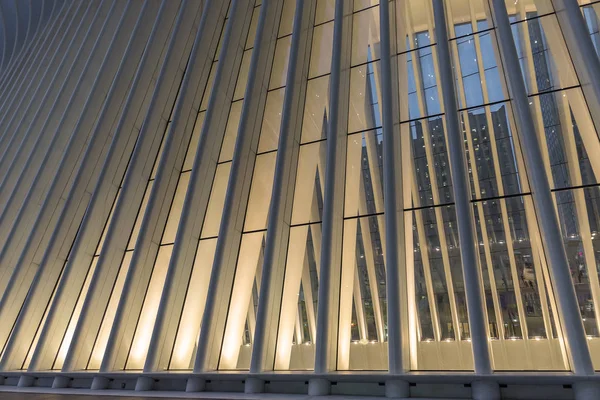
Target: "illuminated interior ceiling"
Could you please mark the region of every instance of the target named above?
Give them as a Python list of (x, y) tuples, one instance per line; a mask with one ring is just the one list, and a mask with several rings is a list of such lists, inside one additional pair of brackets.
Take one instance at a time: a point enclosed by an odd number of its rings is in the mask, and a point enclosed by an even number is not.
[(587, 400), (600, 398), (600, 206), (600, 37), (598, 16), (600, 1), (545, 0), (295, 0), (0, 0), (0, 392), (31, 387), (180, 392), (222, 391), (481, 399), (544, 398)]

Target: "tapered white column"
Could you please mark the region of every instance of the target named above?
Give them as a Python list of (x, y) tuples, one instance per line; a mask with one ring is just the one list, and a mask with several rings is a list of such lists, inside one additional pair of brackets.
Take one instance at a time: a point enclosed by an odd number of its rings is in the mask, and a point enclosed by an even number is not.
[[(198, 144), (195, 150), (195, 157), (168, 270), (150, 346), (151, 350), (145, 364), (145, 371), (162, 370), (167, 369), (177, 334), (177, 328), (182, 315), (185, 296), (190, 280), (202, 227), (206, 213), (212, 185), (206, 183), (213, 182), (217, 168), (217, 162), (224, 136), (232, 98), (241, 64), (243, 51), (250, 25), (253, 4), (243, 1), (233, 1), (222, 42), (217, 71), (215, 76), (210, 98)], [(204, 306), (203, 302), (197, 306), (200, 314)], [(200, 268), (211, 268), (208, 264)]]
[[(278, 335), (279, 320), (281, 312), (284, 281), (294, 193), (296, 179), (304, 105), (306, 97), (306, 88), (316, 5), (315, 0), (297, 0), (295, 10), (285, 94), (283, 105), (274, 181), (269, 212), (261, 286), (256, 322), (256, 331), (254, 337), (250, 372), (255, 373), (273, 369)], [(305, 263), (301, 262), (297, 272), (298, 290), (301, 274)], [(294, 305), (297, 306), (297, 298), (293, 296)]]
[[(60, 42), (54, 53), (50, 53), (41, 48), (34, 62), (39, 66), (43, 65), (46, 69), (38, 68), (32, 70), (38, 77), (37, 79), (28, 75), (24, 78), (37, 82), (32, 95), (26, 102), (21, 104), (22, 114), (20, 118), (16, 118), (16, 112), (12, 116), (8, 115), (4, 125), (5, 129), (0, 142), (0, 172), (0, 183), (4, 178), (5, 174), (14, 158), (17, 151), (21, 150), (20, 146), (24, 141), (27, 129), (36, 116), (43, 102), (48, 101), (52, 98), (46, 95), (51, 87), (57, 87), (53, 90), (57, 93), (66, 78), (76, 56), (76, 52), (84, 39), (88, 30), (99, 7), (99, 3), (90, 1), (87, 5), (76, 3), (59, 18), (60, 22), (52, 33)], [(37, 133), (26, 139), (35, 140)]]
[[(99, 330), (118, 274), (122, 264), (129, 239), (133, 231), (155, 161), (158, 155), (160, 144), (163, 139), (169, 117), (173, 108), (197, 29), (201, 13), (201, 5), (194, 1), (185, 1), (182, 7), (180, 24), (178, 34), (173, 36), (176, 48), (182, 52), (171, 59), (167, 56), (145, 120), (132, 156), (106, 237), (88, 294), (82, 309), (79, 323), (74, 333), (71, 346), (62, 370), (83, 369), (87, 364)], [(169, 67), (175, 69), (171, 76), (165, 77)]]
[[(133, 25), (130, 20), (124, 22), (136, 27), (130, 40), (126, 32), (121, 38), (127, 45), (127, 49), (122, 53), (121, 44), (110, 49), (116, 55), (121, 52), (124, 56), (122, 60), (113, 60), (120, 68), (111, 86), (98, 80), (92, 98), (107, 99), (98, 117), (97, 105), (88, 104), (76, 127), (52, 184), (39, 210), (38, 201), (27, 201), (19, 212), (38, 216), (29, 229), (30, 234), (18, 259), (16, 268), (0, 303), (0, 319), (13, 322), (20, 313), (19, 321), (23, 322), (25, 331), (22, 335), (13, 335), (11, 342), (19, 349), (19, 344), (31, 340), (30, 335), (35, 332), (29, 320), (37, 305), (48, 301), (48, 287), (54, 287), (58, 278), (59, 269), (44, 256), (53, 236), (54, 242), (70, 237), (71, 244), (75, 234), (69, 231), (68, 226), (74, 223), (78, 225), (83, 217), (81, 198), (85, 190), (85, 186), (98, 179), (103, 160), (106, 156), (117, 127), (117, 119), (130, 89), (134, 91), (139, 81), (130, 82), (136, 75), (135, 71), (144, 67), (146, 60), (140, 61), (145, 45), (156, 45), (154, 58), (157, 58), (161, 47), (154, 36), (150, 42), (148, 38), (154, 25), (147, 22), (155, 20), (160, 4), (160, 0), (153, 0), (146, 3), (137, 17), (133, 15), (139, 21)], [(169, 11), (162, 14), (165, 21), (163, 30), (168, 32)], [(67, 223), (64, 214), (71, 215), (78, 214), (79, 218), (75, 221), (71, 220)], [(170, 12), (172, 21), (177, 9), (177, 3), (172, 3)], [(81, 161), (77, 174), (73, 172), (75, 161)], [(70, 178), (75, 175), (72, 187), (75, 194), (71, 196)], [(17, 324), (13, 331), (20, 331), (21, 325)], [(26, 295), (29, 295), (25, 305), (21, 307)], [(61, 207), (67, 203), (67, 212)], [(19, 354), (16, 359), (21, 359), (24, 354)], [(84, 143), (88, 146), (84, 152)], [(32, 320), (39, 322), (39, 317)], [(151, 71), (151, 67), (145, 67)]]
[(466, 158), (464, 152), (464, 141), (458, 118), (458, 111), (452, 64), (449, 47), (445, 13), (443, 0), (433, 0), (436, 39), (438, 52), (439, 82), (442, 88), (443, 102), (445, 114), (447, 142), (453, 183), (455, 206), (458, 228), (464, 282), (475, 370), (476, 374), (488, 374), (492, 372), (491, 360), (486, 325), (486, 315), (483, 302), (480, 270), (473, 221), (473, 211), (469, 200), (470, 190), (469, 178), (466, 167)]
[[(318, 296), (316, 348), (315, 361), (315, 373), (325, 373), (336, 369), (338, 340), (338, 311), (340, 299), (340, 286), (342, 263), (343, 212), (347, 142), (352, 26), (352, 2), (347, 0), (337, 0), (335, 6), (333, 45), (330, 82), (329, 115), (327, 130), (327, 159), (325, 173), (325, 190), (323, 202), (323, 213), (319, 287)], [(328, 395), (330, 388), (329, 382), (319, 379), (309, 380), (309, 395)]]
[[(5, 172), (0, 186), (0, 239), (4, 243), (10, 231), (17, 211), (40, 167), (45, 156), (50, 150), (55, 137), (64, 137), (68, 128), (73, 129), (74, 118), (81, 110), (83, 105), (80, 97), (77, 103), (71, 101), (72, 96), (87, 94), (91, 83), (98, 72), (101, 62), (111, 41), (119, 19), (112, 16), (121, 16), (128, 2), (100, 3), (99, 16), (90, 27), (83, 42), (77, 51), (75, 60), (65, 81), (58, 89), (53, 85), (46, 94), (42, 107), (36, 114), (33, 120), (23, 133), (23, 138), (16, 152), (12, 153), (12, 158), (3, 158), (0, 167)], [(57, 128), (64, 122), (70, 123), (61, 132)], [(5, 279), (3, 274), (0, 278), (0, 284), (5, 284)]]
[[(46, 154), (31, 187), (18, 211), (14, 224), (0, 254), (0, 266), (13, 271), (0, 300), (0, 320), (13, 321), (29, 289), (38, 265), (33, 259), (36, 248), (42, 240), (46, 229), (55, 227), (56, 218), (59, 214), (56, 210), (64, 191), (69, 189), (71, 178), (85, 163), (91, 162), (93, 158), (83, 159), (87, 144), (94, 146), (94, 150), (101, 150), (98, 141), (107, 136), (111, 130), (105, 119), (113, 119), (119, 113), (150, 32), (153, 26), (147, 23), (146, 18), (154, 18), (160, 5), (160, 0), (150, 0), (144, 3), (144, 8), (133, 6), (126, 11), (114, 34), (114, 37), (91, 88), (82, 101), (85, 104), (72, 131), (67, 126), (59, 125), (58, 130), (62, 129), (73, 134), (55, 138), (57, 142), (64, 142), (64, 151), (57, 149)], [(104, 109), (104, 115), (97, 116)], [(93, 129), (94, 125), (102, 130)]]
[[(60, 346), (97, 247), (140, 131), (146, 117), (150, 101), (157, 86), (166, 85), (170, 88), (176, 86), (177, 72), (183, 68), (187, 59), (185, 46), (193, 22), (181, 16), (190, 10), (180, 6), (180, 2), (165, 0), (165, 6), (159, 15), (160, 23), (156, 27), (150, 40), (155, 46), (149, 46), (143, 57), (134, 83), (115, 131), (119, 133), (113, 139), (105, 160), (95, 167), (94, 174), (100, 174), (96, 179), (90, 179), (84, 186), (73, 184), (74, 190), (70, 192), (58, 224), (45, 253), (36, 280), (42, 283), (27, 301), (33, 302), (31, 315), (26, 322), (36, 327), (42, 315), (36, 305), (49, 301), (54, 287), (64, 265), (64, 273), (56, 290), (56, 296), (48, 314), (47, 322), (43, 328), (30, 369), (49, 369)], [(163, 133), (157, 130), (139, 138), (141, 143)], [(166, 102), (170, 99), (165, 96), (159, 101)]]
[[(256, 34), (243, 105), (224, 206), (203, 319), (194, 369), (195, 372), (217, 370), (221, 348), (226, 349), (223, 353), (227, 363), (236, 363), (240, 344), (236, 341), (243, 335), (244, 321), (230, 317), (248, 309), (243, 296), (236, 295), (235, 286), (244, 286), (244, 290), (251, 289), (246, 293), (251, 293), (253, 280), (236, 280), (238, 259), (246, 213), (242, 211), (247, 209), (263, 117), (283, 4), (282, 0), (269, 0), (262, 3)], [(248, 267), (249, 276), (255, 277), (250, 266), (256, 267), (253, 262)], [(247, 260), (240, 259), (240, 266)], [(223, 307), (229, 303), (229, 308)], [(230, 325), (235, 327), (229, 330)]]
[[(124, 369), (132, 344), (129, 338), (134, 337), (139, 317), (157, 258), (158, 251), (177, 188), (186, 155), (214, 57), (227, 11), (228, 1), (216, 3), (210, 1), (204, 4), (204, 10), (196, 36), (169, 129), (162, 150), (162, 155), (149, 200), (147, 209), (139, 233), (134, 252), (109, 340), (106, 353), (101, 367), (101, 371), (107, 371)], [(151, 347), (146, 351), (152, 351)]]
[[(402, 157), (399, 144), (400, 139), (398, 98), (394, 94), (393, 88), (398, 87), (395, 29), (391, 29), (390, 20), (394, 15), (390, 19), (390, 3), (383, 0), (380, 4), (380, 42), (381, 93), (382, 101), (381, 108), (383, 135), (383, 167), (386, 252), (385, 259), (386, 267), (388, 355), (390, 373), (395, 374), (403, 372), (409, 369), (408, 360), (408, 298), (407, 285), (414, 284), (407, 281), (405, 258), (401, 251), (404, 247), (404, 224), (402, 172)], [(407, 384), (395, 384), (401, 385), (406, 389)]]
[[(66, 4), (60, 7), (60, 12), (56, 14), (54, 21), (46, 26), (47, 31), (45, 37), (39, 37), (29, 45), (30, 48), (23, 51), (7, 66), (4, 69), (4, 75), (11, 78), (0, 85), (0, 93), (2, 93), (2, 99), (0, 109), (0, 115), (3, 116), (7, 113), (9, 105), (22, 96), (22, 92), (18, 88), (29, 83), (26, 78), (31, 69), (44, 60), (40, 58), (40, 54), (48, 50), (42, 45), (51, 39), (54, 33), (53, 31), (57, 28), (64, 16), (64, 12), (71, 8), (75, 9), (81, 6), (81, 3), (76, 2), (69, 5)], [(37, 63), (33, 62), (34, 58), (37, 58)], [(32, 77), (30, 79), (39, 79), (39, 77)], [(16, 68), (18, 64), (21, 68)]]
[[(68, 4), (62, 3), (58, 5), (52, 1), (47, 1), (32, 8), (39, 8), (40, 17), (29, 45), (28, 49), (17, 62), (13, 62), (9, 67), (1, 69), (0, 76), (0, 95), (3, 97), (11, 85), (16, 83), (14, 79), (23, 69), (37, 54), (40, 49), (40, 44), (45, 38), (45, 36), (50, 34), (54, 26), (61, 17), (62, 11), (67, 10), (62, 7)], [(50, 17), (48, 20), (43, 20), (44, 14)], [(77, 6), (75, 3), (70, 5)]]
[(564, 247), (545, 168), (539, 168), (544, 164), (531, 113), (510, 24), (504, 2), (500, 0), (492, 0), (492, 9), (496, 24), (499, 44), (515, 113), (515, 121), (523, 144), (522, 148), (539, 224), (557, 302), (559, 315), (573, 369), (576, 374), (590, 375), (594, 372), (584, 329)]
[(11, 77), (11, 89), (2, 94), (2, 103), (0, 106), (0, 125), (2, 141), (7, 134), (5, 130), (9, 119), (13, 119), (16, 113), (22, 113), (23, 111), (20, 105), (30, 100), (32, 94), (31, 90), (35, 88), (40, 81), (43, 75), (42, 71), (47, 71), (50, 59), (56, 55), (57, 47), (62, 40), (67, 42), (71, 39), (65, 33), (66, 26), (78, 24), (72, 14), (76, 10), (84, 10), (88, 7), (80, 2), (75, 2), (70, 5), (66, 5), (60, 14), (55, 18), (54, 23), (47, 25), (45, 35), (41, 35), (38, 39), (34, 41), (35, 46), (29, 51), (27, 56), (23, 55), (20, 69), (14, 71)]

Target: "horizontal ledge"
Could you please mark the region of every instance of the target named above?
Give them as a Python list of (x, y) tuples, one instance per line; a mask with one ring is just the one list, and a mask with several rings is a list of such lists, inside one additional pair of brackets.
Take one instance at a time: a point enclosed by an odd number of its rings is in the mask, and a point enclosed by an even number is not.
[(534, 371), (520, 372), (495, 372), (489, 375), (476, 374), (471, 372), (439, 371), (413, 371), (401, 374), (391, 374), (384, 371), (334, 371), (322, 374), (318, 374), (306, 371), (280, 371), (256, 373), (250, 373), (246, 371), (215, 371), (200, 373), (195, 373), (188, 371), (143, 372), (139, 371), (117, 371), (113, 372), (83, 371), (74, 372), (42, 371), (33, 372), (25, 371), (6, 371), (0, 373), (0, 377), (11, 377), (30, 376), (42, 378), (48, 378), (62, 376), (73, 378), (92, 378), (98, 376), (114, 379), (136, 379), (143, 376), (160, 380), (165, 379), (181, 380), (196, 377), (218, 381), (233, 381), (244, 380), (249, 377), (253, 377), (269, 381), (305, 381), (310, 379), (321, 378), (336, 382), (382, 382), (393, 379), (405, 380), (414, 383), (468, 383), (480, 380), (494, 381), (503, 384), (560, 384), (564, 385), (584, 381), (593, 381), (600, 382), (600, 373), (588, 376), (578, 375), (568, 372), (538, 372)]

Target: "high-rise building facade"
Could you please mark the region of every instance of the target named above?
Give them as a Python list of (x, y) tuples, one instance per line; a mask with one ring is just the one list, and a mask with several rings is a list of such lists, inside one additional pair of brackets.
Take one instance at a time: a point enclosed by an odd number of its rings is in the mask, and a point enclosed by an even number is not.
[(209, 391), (376, 395), (394, 397), (501, 399), (600, 399), (600, 253), (600, 1), (549, 0), (0, 0), (0, 390), (58, 389), (190, 392)]

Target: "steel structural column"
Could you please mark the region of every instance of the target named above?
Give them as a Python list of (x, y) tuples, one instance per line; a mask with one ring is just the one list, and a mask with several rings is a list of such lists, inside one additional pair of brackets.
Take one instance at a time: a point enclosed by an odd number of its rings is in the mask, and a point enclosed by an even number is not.
[[(347, 147), (348, 113), (352, 27), (352, 2), (348, 0), (337, 0), (335, 6), (332, 61), (331, 65), (329, 109), (329, 119), (327, 129), (327, 150), (325, 176), (325, 191), (323, 201), (322, 233), (320, 265), (320, 279), (318, 292), (317, 325), (315, 364), (315, 373), (322, 374), (335, 369), (337, 364), (338, 330), (338, 311), (340, 296), (340, 285), (342, 262), (343, 211), (345, 179), (345, 167)], [(309, 395), (325, 395), (330, 393), (330, 381), (320, 378), (309, 380)]]
[[(84, 368), (87, 364), (94, 346), (113, 287), (122, 264), (128, 242), (132, 232), (165, 131), (182, 78), (198, 25), (201, 9), (196, 1), (185, 1), (180, 12), (181, 19), (178, 33), (173, 38), (178, 57), (167, 55), (150, 105), (124, 179), (121, 192), (115, 205), (114, 215), (108, 228), (105, 241), (81, 313), (80, 320), (75, 330), (70, 348), (63, 367), (65, 371)], [(91, 253), (82, 248), (82, 258)], [(93, 244), (89, 242), (81, 245), (86, 246)], [(171, 68), (176, 68), (175, 73), (171, 72)], [(170, 71), (172, 76), (164, 76)], [(91, 256), (86, 262), (91, 262)]]
[[(73, 95), (83, 92), (88, 92), (89, 80), (93, 80), (99, 69), (101, 57), (105, 55), (118, 21), (114, 16), (122, 14), (127, 3), (117, 1), (113, 3), (101, 3), (99, 11), (100, 15), (90, 27), (82, 44), (79, 49), (74, 63), (69, 74), (56, 94), (55, 88), (49, 88), (53, 94), (44, 99), (42, 109), (37, 112), (32, 122), (27, 129), (17, 151), (13, 155), (7, 170), (0, 185), (0, 240), (4, 243), (16, 216), (16, 209), (30, 187), (46, 153), (52, 150), (49, 147), (56, 135), (65, 134), (57, 129), (66, 116), (71, 116), (81, 110), (82, 104), (73, 104), (70, 100)], [(5, 283), (4, 274), (0, 275), (0, 284)], [(7, 165), (8, 159), (1, 160)]]
[(82, 3), (73, 3), (69, 6), (65, 6), (54, 20), (54, 22), (46, 27), (46, 31), (44, 35), (40, 35), (36, 40), (32, 41), (32, 47), (18, 64), (20, 68), (15, 68), (13, 73), (18, 76), (11, 75), (10, 82), (12, 86), (10, 89), (17, 92), (20, 96), (10, 97), (11, 92), (2, 93), (2, 104), (0, 107), (1, 118), (2, 138), (6, 137), (5, 126), (5, 121), (8, 116), (12, 117), (10, 110), (19, 109), (16, 105), (21, 103), (32, 95), (23, 93), (25, 87), (35, 87), (34, 83), (41, 80), (41, 74), (36, 74), (30, 75), (32, 70), (43, 70), (44, 65), (47, 68), (49, 60), (56, 50), (55, 46), (62, 40), (68, 40), (65, 34), (61, 30), (61, 26), (65, 26), (71, 24), (77, 24), (77, 21), (69, 21), (68, 15), (70, 11), (87, 7), (81, 7)]
[[(75, 176), (73, 188), (81, 192), (80, 185), (85, 187), (91, 178), (90, 174), (96, 169), (96, 179), (99, 174), (100, 160), (104, 159), (114, 133), (115, 123), (131, 85), (131, 81), (137, 69), (153, 25), (146, 22), (155, 18), (158, 10), (158, 0), (149, 0), (145, 5), (139, 16), (133, 15), (138, 21), (131, 38), (125, 33), (119, 40), (125, 41), (110, 49), (116, 55), (123, 54), (123, 59), (112, 60), (115, 65), (106, 67), (112, 69), (106, 78), (112, 80), (114, 69), (119, 64), (119, 69), (112, 84), (99, 79), (89, 98), (105, 103), (98, 117), (99, 104), (87, 104), (78, 122), (51, 186), (41, 206), (38, 202), (27, 200), (19, 212), (35, 219), (31, 227), (27, 229), (30, 233), (28, 238), (22, 237), (26, 242), (18, 259), (17, 265), (0, 303), (0, 318), (11, 326), (18, 315), (33, 307), (38, 306), (38, 302), (27, 301), (27, 305), (22, 304), (26, 295), (31, 298), (36, 298), (36, 289), (49, 283), (44, 272), (48, 264), (39, 264), (50, 240), (57, 227), (64, 203), (61, 199), (69, 198), (69, 181)], [(18, 343), (25, 338), (13, 336), (12, 342)], [(128, 48), (123, 52), (121, 47), (126, 44)], [(124, 22), (133, 27), (132, 20)], [(80, 166), (74, 174), (76, 162)], [(23, 358), (21, 354), (17, 356), (19, 360)], [(23, 337), (30, 338), (26, 332)], [(56, 278), (49, 281), (56, 283)], [(14, 329), (19, 330), (18, 324)], [(12, 348), (8, 346), (6, 352)], [(84, 145), (89, 142), (86, 149)]]
[(233, 287), (244, 222), (246, 213), (239, 210), (246, 210), (249, 196), (266, 99), (283, 2), (282, 0), (269, 0), (262, 3), (248, 76), (243, 105), (223, 210), (206, 303), (194, 369), (195, 373), (217, 369), (222, 347), (227, 348), (226, 337), (226, 329), (229, 311), (227, 305), (231, 306), (235, 299), (230, 297)]
[[(189, 116), (184, 118), (188, 125), (193, 124), (197, 119), (202, 100), (210, 95), (206, 86), (206, 74), (213, 68), (212, 64), (216, 54), (216, 43), (219, 41), (229, 5), (229, 1), (217, 2), (210, 0), (206, 4), (203, 18), (192, 54), (194, 64), (200, 62), (196, 57), (206, 57), (199, 69), (200, 74), (193, 71), (186, 73), (186, 85), (196, 88), (197, 92), (185, 91), (175, 111), (173, 124), (171, 129), (177, 129), (182, 112)], [(166, 275), (152, 335), (144, 367), (144, 372), (160, 371), (168, 368), (168, 364), (175, 341), (179, 324), (164, 323), (174, 317), (171, 312), (165, 316), (165, 311), (171, 307), (172, 302), (176, 301), (178, 305), (174, 311), (179, 318), (183, 310), (186, 291), (173, 293), (176, 273), (173, 267), (173, 257), (171, 257), (169, 268)], [(153, 379), (139, 378), (135, 390), (146, 390), (151, 389)], [(180, 174), (184, 159), (179, 159), (176, 173)], [(188, 145), (185, 149), (189, 152), (195, 150)], [(155, 188), (158, 181), (164, 179), (157, 176), (155, 183)], [(163, 151), (167, 152), (168, 142)], [(173, 190), (168, 196), (172, 199)], [(164, 162), (172, 164), (173, 160)], [(189, 114), (190, 106), (193, 113)], [(146, 261), (152, 263), (151, 258)], [(148, 204), (153, 204), (151, 199)], [(140, 246), (136, 244), (136, 249)], [(200, 91), (201, 86), (204, 90)]]
[(564, 332), (566, 344), (574, 372), (579, 375), (593, 375), (594, 371), (572, 281), (566, 254), (548, 180), (544, 169), (539, 167), (543, 162), (539, 144), (535, 134), (535, 126), (530, 112), (526, 89), (524, 84), (518, 57), (506, 8), (503, 0), (492, 0), (492, 9), (495, 20), (498, 39), (511, 96), (514, 104), (515, 119), (520, 139), (523, 143), (522, 148), (527, 169), (534, 202), (538, 212), (538, 219), (552, 280), (556, 294), (560, 321)]
[[(404, 236), (403, 186), (402, 181), (402, 155), (400, 150), (399, 107), (397, 95), (394, 95), (393, 88), (398, 88), (398, 76), (395, 35), (396, 30), (390, 28), (390, 2), (383, 0), (380, 4), (380, 44), (381, 110), (383, 137), (383, 169), (386, 253), (385, 258), (386, 271), (388, 343), (388, 362), (390, 374), (400, 374), (409, 370), (408, 317), (408, 298), (407, 285), (413, 283), (407, 282), (406, 259), (401, 251), (405, 247)], [(386, 396), (391, 397), (409, 397), (409, 385), (407, 381), (391, 379), (386, 382)]]
[[(250, 26), (253, 4), (236, 0), (231, 3), (229, 18), (225, 28), (218, 64), (203, 125), (195, 152), (195, 156), (173, 249), (164, 285), (150, 346), (151, 350), (144, 366), (146, 371), (166, 369), (175, 341), (185, 299), (185, 295), (190, 279), (202, 226), (207, 209), (211, 186), (205, 183), (214, 181), (220, 149), (224, 137), (231, 103), (242, 60), (243, 49)], [(193, 383), (194, 379), (188, 381), (187, 389), (200, 387)], [(199, 304), (199, 312), (202, 313), (204, 304)]]
[[(286, 83), (285, 95), (283, 104), (274, 180), (270, 205), (260, 291), (250, 369), (250, 373), (259, 373), (265, 370), (272, 370), (276, 351), (281, 303), (292, 212), (292, 208), (298, 163), (308, 71), (310, 58), (316, 4), (315, 0), (298, 0), (296, 3)], [(256, 387), (250, 387), (247, 379), (246, 392), (261, 392), (261, 384)]]
[[(173, 296), (171, 285), (179, 284), (181, 280), (188, 281), (193, 264), (200, 231), (210, 192), (210, 185), (205, 184), (213, 179), (217, 164), (218, 154), (223, 138), (231, 101), (242, 58), (243, 47), (250, 24), (253, 5), (247, 2), (233, 1), (219, 57), (219, 63), (210, 97), (210, 101), (196, 151), (196, 155), (177, 233), (176, 239), (165, 282), (150, 347), (153, 349), (146, 363), (145, 369), (165, 369), (168, 364), (184, 299), (181, 295)], [(196, 198), (195, 188), (203, 191), (200, 199)], [(197, 229), (197, 233), (191, 233), (188, 229)], [(199, 223), (190, 221), (196, 221), (199, 214)]]
[[(137, 324), (159, 250), (160, 244), (178, 185), (181, 171), (192, 134), (218, 43), (228, 4), (224, 1), (217, 5), (212, 2), (203, 5), (204, 10), (195, 39), (170, 125), (162, 147), (162, 155), (135, 246), (134, 251), (109, 339), (105, 356), (100, 371), (123, 370), (130, 351)], [(145, 388), (145, 384), (154, 380), (141, 379), (138, 389)]]
[[(42, 103), (45, 99), (43, 95), (54, 82), (60, 68), (57, 66), (67, 59), (69, 46), (75, 48), (78, 41), (74, 40), (74, 29), (80, 30), (89, 29), (89, 23), (87, 27), (82, 20), (90, 18), (94, 15), (94, 10), (98, 8), (98, 4), (91, 2), (85, 6), (76, 7), (75, 4), (61, 15), (61, 23), (53, 30), (48, 32), (48, 36), (52, 35), (61, 42), (58, 47), (54, 49), (54, 54), (45, 50), (51, 50), (55, 47), (44, 43), (44, 47), (48, 46), (48, 49), (41, 48), (35, 58), (31, 60), (37, 67), (26, 74), (24, 78), (37, 83), (33, 94), (26, 103), (22, 104), (22, 114), (20, 118), (16, 118), (17, 113), (13, 113), (3, 127), (3, 131), (0, 143), (0, 168), (5, 171), (8, 167), (7, 162), (3, 159), (12, 155), (6, 150), (20, 144), (26, 132), (27, 127)], [(79, 34), (79, 40), (83, 40), (83, 34)], [(2, 180), (4, 175), (0, 175), (0, 181)], [(42, 66), (47, 67), (42, 70)]]
[[(70, 71), (75, 71), (74, 67), (77, 55), (80, 51), (80, 45), (90, 37), (88, 31), (92, 29), (92, 25), (101, 25), (99, 21), (106, 11), (102, 11), (99, 2), (91, 2), (85, 7), (80, 7), (78, 12), (80, 16), (76, 21), (74, 16), (65, 15), (66, 20), (73, 19), (69, 28), (63, 38), (60, 45), (51, 59), (49, 66), (41, 75), (34, 94), (23, 111), (23, 116), (17, 121), (12, 121), (8, 126), (8, 130), (0, 143), (0, 184), (4, 179), (8, 170), (18, 154), (27, 154), (40, 132), (45, 116), (50, 110), (53, 103), (63, 85), (71, 75)], [(27, 134), (31, 127), (36, 127), (32, 135)], [(8, 148), (16, 148), (10, 152)], [(70, 30), (76, 29), (75, 34)], [(69, 33), (73, 37), (66, 37)], [(76, 79), (73, 75), (71, 79)]]
[[(32, 41), (30, 45), (31, 48), (21, 54), (9, 67), (5, 68), (3, 75), (5, 81), (1, 81), (0, 88), (2, 95), (2, 105), (0, 108), (3, 119), (7, 113), (7, 106), (17, 98), (22, 96), (17, 88), (21, 85), (29, 83), (26, 77), (27, 73), (44, 59), (39, 56), (49, 49), (43, 44), (49, 41), (52, 37), (56, 27), (64, 20), (65, 12), (70, 9), (76, 9), (82, 6), (82, 2), (74, 2), (69, 5), (66, 4), (58, 10), (57, 14), (53, 22), (48, 24), (45, 28), (46, 32), (42, 35), (38, 35), (37, 40)], [(35, 58), (38, 62), (33, 62)], [(34, 77), (36, 80), (40, 77)]]
[(109, 18), (103, 28), (103, 32), (95, 43), (91, 54), (73, 92), (68, 100), (60, 118), (52, 118), (47, 121), (43, 129), (46, 133), (38, 141), (31, 152), (14, 188), (0, 215), (0, 237), (4, 237), (0, 253), (0, 265), (4, 271), (0, 277), (0, 289), (5, 290), (7, 272), (12, 272), (14, 265), (14, 257), (22, 249), (14, 240), (20, 240), (20, 235), (35, 214), (24, 212), (22, 205), (32, 199), (43, 198), (48, 185), (57, 169), (61, 156), (66, 149), (73, 132), (77, 133), (77, 123), (80, 117), (84, 116), (82, 129), (88, 135), (105, 98), (101, 92), (107, 90), (118, 68), (134, 24), (142, 4), (139, 0), (131, 0), (124, 8), (114, 7), (112, 16), (122, 15), (121, 19)]
[[(469, 197), (470, 193), (469, 177), (466, 167), (467, 163), (464, 151), (464, 140), (460, 126), (451, 57), (449, 48), (446, 18), (443, 0), (433, 0), (433, 6), (435, 26), (435, 32), (438, 54), (439, 81), (442, 91), (448, 148), (452, 177), (457, 220), (466, 299), (472, 345), (475, 373), (481, 375), (492, 374), (492, 368), (486, 324), (486, 314), (483, 303), (481, 278), (473, 223), (474, 219)], [(474, 382), (479, 392), (476, 399), (500, 399), (500, 392), (498, 384), (490, 381)]]
[[(57, 130), (65, 130), (66, 134), (56, 139), (60, 150), (50, 151), (46, 154), (18, 212), (9, 235), (0, 253), (0, 265), (13, 271), (0, 301), (0, 320), (13, 321), (31, 284), (38, 264), (32, 263), (35, 249), (40, 242), (45, 231), (53, 216), (58, 217), (55, 208), (72, 178), (82, 166), (83, 158), (88, 143), (97, 144), (98, 139), (94, 126), (103, 128), (99, 135), (106, 136), (110, 133), (110, 126), (105, 126), (102, 114), (98, 119), (98, 114), (105, 108), (108, 117), (113, 117), (120, 113), (126, 94), (153, 25), (146, 23), (145, 18), (155, 16), (159, 6), (159, 0), (149, 0), (143, 3), (137, 3), (126, 11), (119, 24), (89, 93), (83, 93), (73, 99), (84, 104), (80, 114), (71, 117), (77, 121), (72, 129), (61, 122)], [(132, 50), (130, 43), (137, 49)], [(9, 316), (5, 315), (9, 309)]]
[[(172, 9), (167, 15), (160, 15), (161, 20), (171, 21), (154, 34), (160, 37), (160, 46), (148, 50), (146, 63), (156, 67), (140, 70), (132, 92), (116, 129), (117, 134), (113, 140), (105, 160), (100, 168), (97, 183), (89, 182), (85, 188), (76, 187), (70, 194), (61, 216), (58, 230), (54, 233), (42, 262), (56, 281), (64, 264), (64, 273), (56, 290), (56, 297), (48, 313), (47, 322), (42, 330), (31, 368), (42, 369), (50, 368), (68, 325), (82, 287), (108, 218), (137, 140), (140, 147), (147, 141), (152, 142), (154, 137), (161, 134), (159, 127), (144, 127), (144, 136), (140, 134), (153, 97), (156, 108), (165, 107), (172, 98), (171, 93), (176, 85), (177, 77), (181, 75), (187, 59), (185, 44), (192, 26), (192, 20), (185, 17), (186, 13), (190, 14), (191, 9), (176, 4), (178, 9), (176, 21), (171, 29), (175, 16)], [(49, 299), (52, 294), (53, 283), (44, 287), (44, 298)], [(80, 227), (78, 221), (85, 214)], [(154, 113), (161, 114), (160, 108)]]

